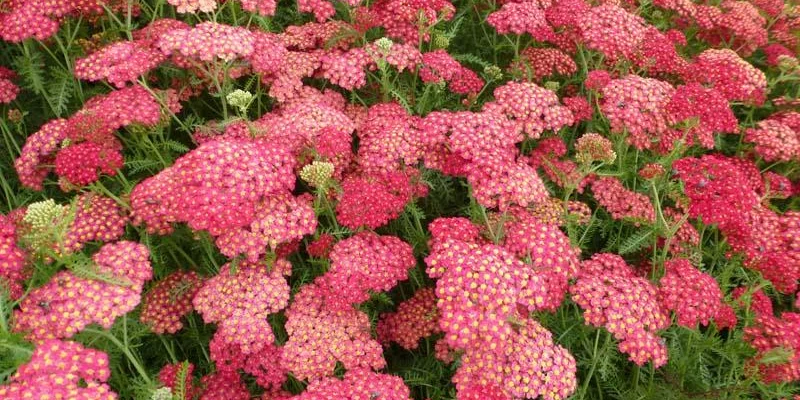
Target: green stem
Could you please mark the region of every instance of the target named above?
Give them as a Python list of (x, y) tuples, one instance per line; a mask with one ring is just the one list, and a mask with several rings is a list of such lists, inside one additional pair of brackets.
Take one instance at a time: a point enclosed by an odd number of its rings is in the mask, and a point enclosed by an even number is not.
[(131, 352), (129, 348), (113, 335), (107, 331), (90, 328), (86, 328), (83, 332), (91, 333), (106, 338), (119, 348), (124, 354), (145, 382), (150, 385), (154, 383), (136, 356)]

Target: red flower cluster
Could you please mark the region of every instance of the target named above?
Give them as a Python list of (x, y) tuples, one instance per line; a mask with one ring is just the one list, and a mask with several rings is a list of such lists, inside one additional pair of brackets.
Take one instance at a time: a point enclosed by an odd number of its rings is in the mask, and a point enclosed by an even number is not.
[(646, 279), (637, 276), (632, 268), (619, 256), (606, 253), (596, 253), (591, 259), (584, 261), (576, 283), (569, 288), (572, 298), (584, 311), (584, 318), (587, 324), (605, 327), (619, 342), (619, 350), (629, 355), (630, 360), (640, 366), (651, 360), (656, 368), (667, 362), (667, 349), (663, 339), (657, 336), (657, 331), (667, 328), (670, 322), (666, 313), (659, 304), (657, 288)]
[(178, 332), (184, 326), (180, 319), (192, 312), (193, 308), (192, 302), (197, 292), (203, 284), (203, 278), (192, 271), (176, 271), (157, 283), (144, 295), (142, 309), (140, 315), (140, 321), (149, 326), (152, 331), (158, 334)]
[(17, 246), (17, 228), (13, 221), (10, 217), (0, 214), (0, 286), (0, 290), (8, 290), (9, 295), (13, 299), (19, 298), (23, 293), (23, 289), (22, 285), (25, 278), (26, 256), (25, 252)]
[(422, 54), (422, 66), (419, 71), (420, 78), (423, 82), (430, 83), (447, 82), (449, 89), (454, 93), (462, 94), (466, 95), (471, 94), (476, 94), (484, 87), (484, 81), (473, 71), (463, 66), (445, 51), (440, 49)]
[(667, 116), (665, 108), (672, 97), (674, 90), (669, 83), (650, 78), (643, 78), (636, 75), (629, 75), (624, 78), (611, 80), (602, 90), (603, 100), (601, 106), (601, 112), (609, 119), (612, 133), (628, 133), (627, 142), (638, 149), (650, 149), (661, 140), (663, 135), (668, 132)]
[(748, 228), (743, 227), (746, 223), (747, 217), (758, 202), (758, 197), (744, 171), (732, 159), (719, 155), (706, 155), (699, 158), (684, 158), (673, 163), (673, 168), (677, 173), (678, 178), (684, 182), (685, 193), (690, 201), (688, 212), (690, 216), (694, 218), (700, 217), (705, 224), (716, 224), (725, 232), (737, 232)]
[(53, 339), (44, 341), (37, 346), (28, 362), (18, 368), (5, 385), (0, 386), (0, 397), (7, 399), (43, 399), (47, 398), (113, 400), (117, 399), (117, 394), (113, 392), (106, 382), (111, 374), (108, 356), (100, 351), (86, 348), (78, 343)]
[(738, 127), (737, 120), (726, 99), (717, 90), (704, 87), (697, 83), (692, 83), (678, 86), (669, 101), (665, 106), (668, 124), (676, 128), (661, 139), (661, 149), (665, 151), (671, 150), (675, 139), (682, 139), (687, 145), (698, 144), (709, 149), (714, 147), (714, 133), (735, 133)]
[(124, 212), (113, 199), (90, 193), (77, 196), (74, 206), (74, 215), (61, 245), (66, 252), (78, 252), (86, 243), (95, 241), (106, 242), (111, 242), (119, 239), (124, 233), (128, 219)]
[(398, 282), (407, 279), (408, 271), (416, 265), (411, 246), (394, 236), (380, 236), (374, 233), (362, 232), (335, 244), (330, 254), (331, 265), (327, 272), (319, 278), (319, 282), (327, 285), (335, 295), (328, 298), (328, 307), (348, 309), (354, 305), (368, 300), (370, 291), (387, 291), (394, 287)]
[(414, 296), (400, 304), (395, 312), (382, 314), (376, 329), (379, 341), (386, 345), (393, 341), (408, 350), (415, 350), (419, 345), (419, 340), (438, 332), (438, 311), (436, 307), (436, 296), (433, 288), (423, 288), (416, 291)]
[(11, 81), (16, 78), (16, 74), (13, 71), (1, 66), (0, 67), (0, 103), (11, 103), (16, 97), (20, 89)]
[(192, 302), (196, 310), (202, 315), (205, 322), (209, 323), (213, 322), (218, 325), (218, 332), (225, 344), (236, 345), (244, 355), (257, 352), (273, 343), (275, 338), (270, 325), (266, 317), (283, 309), (287, 306), (289, 298), (289, 287), (283, 275), (289, 268), (287, 260), (277, 260), (271, 266), (264, 262), (255, 263), (244, 261), (235, 265), (228, 263), (221, 270), (219, 274), (207, 280), (197, 292)]
[[(750, 362), (760, 371), (761, 379), (769, 383), (800, 381), (800, 314), (796, 313), (784, 312), (779, 319), (771, 314), (761, 314), (756, 317), (755, 325), (745, 328), (745, 339), (759, 352)], [(787, 360), (780, 362), (770, 362), (764, 359), (777, 351), (788, 353)]]
[(152, 277), (148, 248), (136, 242), (121, 241), (104, 245), (92, 258), (93, 264), (83, 268), (94, 269), (93, 274), (100, 278), (96, 279), (82, 278), (69, 271), (62, 271), (53, 276), (46, 284), (31, 291), (20, 304), (19, 309), (14, 311), (14, 331), (25, 333), (28, 339), (38, 342), (54, 338), (68, 338), (81, 331), (89, 324), (96, 323), (107, 329), (112, 326), (116, 318), (131, 311), (139, 304), (144, 283)]
[(367, 369), (353, 369), (345, 373), (342, 380), (333, 377), (321, 379), (310, 384), (302, 394), (291, 397), (285, 400), (336, 400), (340, 399), (359, 400), (411, 400), (410, 391), (401, 378), (393, 375), (375, 373)]
[(161, 117), (161, 107), (152, 94), (142, 87), (134, 86), (114, 91), (108, 94), (95, 97), (86, 102), (81, 110), (66, 120), (58, 119), (46, 123), (39, 131), (28, 137), (19, 158), (15, 162), (15, 167), (22, 183), (32, 189), (41, 190), (43, 181), (50, 171), (54, 170), (62, 179), (62, 189), (69, 189), (74, 185), (83, 186), (98, 180), (98, 171), (110, 175), (116, 174), (116, 170), (122, 167), (123, 161), (120, 142), (114, 135), (114, 131), (122, 127), (135, 124), (150, 126), (157, 124)]
[(676, 313), (678, 324), (690, 328), (696, 327), (698, 323), (705, 325), (718, 314), (723, 305), (722, 301), (723, 295), (716, 280), (711, 276), (693, 267), (690, 261), (683, 259), (676, 259), (665, 262), (666, 273), (660, 280), (658, 293), (660, 302), (664, 309), (672, 310)]
[(289, 337), (283, 348), (281, 364), (298, 379), (311, 381), (333, 375), (337, 362), (341, 362), (346, 369), (366, 368), (379, 369), (385, 367), (386, 363), (383, 357), (381, 345), (371, 337), (371, 330), (368, 315), (351, 307), (344, 309), (331, 309), (330, 300), (336, 298), (338, 288), (332, 289), (320, 281), (303, 286), (295, 296), (286, 312), (287, 318), (286, 327)]
[(591, 185), (595, 200), (611, 214), (612, 218), (617, 219), (629, 218), (636, 221), (655, 222), (655, 210), (648, 196), (629, 190), (623, 186), (622, 182), (613, 177), (603, 177), (594, 181)]

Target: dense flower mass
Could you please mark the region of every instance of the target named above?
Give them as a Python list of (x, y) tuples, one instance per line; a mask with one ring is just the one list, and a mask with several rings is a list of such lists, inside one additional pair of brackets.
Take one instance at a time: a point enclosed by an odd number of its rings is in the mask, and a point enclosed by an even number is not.
[(719, 92), (729, 101), (736, 101), (751, 102), (757, 104), (763, 103), (766, 95), (767, 82), (764, 73), (741, 58), (734, 51), (727, 49), (708, 49), (697, 56), (693, 64), (688, 67), (684, 77), (689, 82), (695, 82), (712, 87)]
[(0, 215), (0, 284), (9, 294), (13, 298), (17, 298), (22, 295), (22, 286), (25, 276), (25, 262), (26, 254), (17, 244), (17, 229), (12, 220), (8, 216)]
[(153, 332), (161, 334), (168, 333), (175, 333), (183, 327), (181, 319), (193, 311), (192, 302), (197, 292), (201, 287), (203, 282), (202, 278), (192, 271), (187, 272), (178, 271), (161, 280), (144, 295), (140, 321), (150, 326)]
[(117, 240), (124, 234), (124, 228), (128, 221), (127, 216), (117, 203), (111, 198), (95, 195), (90, 193), (77, 197), (74, 206), (74, 214), (71, 218), (71, 222), (63, 239), (62, 248), (68, 252), (74, 252), (80, 250), (86, 243), (95, 241), (110, 242)]
[(107, 400), (117, 399), (117, 394), (113, 392), (106, 382), (110, 379), (111, 371), (108, 356), (103, 352), (85, 347), (78, 343), (51, 339), (43, 342), (38, 345), (27, 363), (19, 367), (6, 384), (0, 386), (0, 397), (11, 399), (40, 398), (73, 398)]
[(612, 80), (602, 88), (603, 100), (601, 111), (609, 119), (612, 133), (628, 133), (627, 142), (638, 149), (649, 149), (659, 142), (668, 129), (665, 108), (675, 91), (669, 83), (650, 78), (644, 78), (634, 75), (630, 75), (624, 78)]
[(620, 256), (600, 253), (583, 262), (576, 284), (570, 288), (571, 297), (584, 311), (584, 318), (587, 324), (605, 327), (619, 342), (619, 350), (628, 354), (631, 361), (639, 365), (652, 362), (657, 368), (667, 362), (667, 349), (663, 339), (657, 335), (658, 331), (669, 327), (669, 318), (658, 301), (658, 290), (650, 281), (635, 275), (634, 271)]
[(4, 67), (0, 66), (0, 103), (11, 103), (16, 97), (19, 91), (18, 86), (13, 83), (12, 79), (16, 78), (16, 74), (11, 70)]
[[(123, 241), (104, 245), (98, 252), (93, 255), (92, 260), (72, 267), (75, 271), (61, 271), (54, 275), (46, 284), (31, 291), (20, 304), (20, 308), (14, 312), (14, 330), (25, 334), (29, 339), (38, 342), (56, 338), (68, 338), (81, 331), (89, 324), (96, 323), (105, 328), (110, 328), (117, 317), (124, 315), (134, 309), (140, 303), (143, 284), (153, 276), (147, 247), (135, 242)], [(92, 278), (85, 278), (81, 275), (87, 275)]]
[(286, 312), (287, 316), (286, 328), (289, 338), (282, 349), (281, 364), (299, 379), (308, 379), (313, 380), (333, 375), (337, 361), (347, 369), (360, 368), (380, 369), (387, 365), (383, 357), (381, 345), (371, 337), (370, 323), (366, 314), (354, 308), (332, 309), (328, 299), (338, 296), (336, 290), (317, 282), (303, 286)]
[(361, 303), (369, 298), (369, 291), (387, 291), (394, 287), (398, 282), (406, 279), (409, 271), (416, 263), (410, 246), (398, 238), (391, 236), (381, 236), (371, 233), (363, 232), (336, 243), (333, 247), (329, 256), (331, 263), (329, 270), (321, 278), (331, 289), (336, 291), (336, 297), (329, 299), (331, 305), (343, 302), (342, 307), (346, 309), (357, 303)]
[(237, 345), (244, 354), (254, 353), (275, 341), (274, 335), (267, 319), (268, 315), (284, 309), (288, 303), (289, 295), (289, 287), (283, 275), (286, 266), (279, 265), (288, 262), (284, 260), (276, 260), (272, 266), (264, 262), (242, 262), (237, 265), (227, 264), (218, 275), (204, 282), (195, 295), (192, 303), (194, 307), (203, 317), (204, 321), (217, 323), (219, 331), (225, 343)]
[(159, 65), (165, 58), (162, 53), (148, 46), (140, 41), (131, 41), (129, 42), (117, 42), (101, 49), (85, 58), (76, 61), (75, 70), (75, 76), (81, 79), (92, 81), (104, 79), (119, 88), (124, 87), (127, 82), (131, 82)]
[(301, 400), (494, 400), (729, 397), (800, 400), (800, 120), (800, 9), (794, 0), (652, 0), (513, 0), (462, 2), (447, 0), (165, 0), (0, 0), (0, 399)]
[(416, 349), (419, 345), (419, 340), (438, 332), (438, 323), (435, 291), (431, 288), (425, 288), (416, 292), (414, 296), (400, 304), (396, 312), (383, 314), (376, 328), (379, 340), (386, 344), (393, 342), (408, 350)]
[(342, 183), (342, 194), (336, 206), (336, 217), (340, 224), (351, 229), (356, 229), (362, 226), (374, 229), (382, 226), (399, 216), (414, 194), (414, 190), (409, 176), (401, 172), (386, 172), (359, 176), (355, 175), (348, 176)]
[[(766, 382), (791, 382), (800, 379), (800, 314), (787, 312), (779, 318), (772, 315), (762, 314), (756, 317), (755, 325), (745, 329), (746, 340), (759, 352), (752, 361), (757, 367)], [(779, 350), (786, 354), (780, 362), (765, 362), (764, 358), (769, 356)]]
[(618, 179), (611, 177), (603, 177), (593, 182), (591, 187), (596, 199), (598, 203), (609, 212), (614, 219), (620, 219), (627, 218), (639, 221), (652, 222), (655, 220), (655, 211), (653, 206), (650, 201), (649, 197), (643, 194), (628, 190)]
[(673, 310), (677, 316), (678, 324), (688, 327), (693, 327), (699, 323), (703, 325), (708, 325), (709, 321), (717, 315), (722, 305), (722, 292), (713, 277), (693, 267), (689, 261), (684, 259), (669, 260), (665, 265), (666, 273), (659, 281), (659, 301), (665, 309)]
[(290, 400), (328, 400), (341, 399), (364, 400), (376, 399), (395, 400), (410, 400), (410, 391), (401, 378), (392, 375), (376, 373), (366, 369), (354, 369), (346, 373), (342, 380), (335, 378), (325, 378), (314, 382), (308, 386), (304, 392), (296, 396), (291, 397)]
[(577, 26), (580, 32), (581, 38), (587, 47), (602, 52), (611, 62), (623, 58), (631, 58), (636, 50), (639, 44), (644, 38), (647, 31), (645, 21), (639, 16), (628, 12), (624, 9), (616, 5), (609, 3), (591, 8), (588, 12), (578, 15)]

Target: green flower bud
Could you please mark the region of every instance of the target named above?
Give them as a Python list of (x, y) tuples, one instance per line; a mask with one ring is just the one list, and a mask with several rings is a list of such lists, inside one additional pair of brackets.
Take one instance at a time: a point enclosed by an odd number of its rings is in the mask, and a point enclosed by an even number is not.
[(29, 205), (23, 219), (23, 221), (31, 225), (34, 230), (46, 230), (56, 225), (65, 213), (65, 207), (62, 205), (56, 204), (52, 198), (47, 200), (33, 203)]
[(314, 161), (310, 164), (304, 166), (300, 172), (300, 178), (307, 182), (313, 187), (324, 188), (334, 172), (334, 166), (331, 162), (318, 161)]
[(247, 109), (252, 101), (253, 97), (252, 93), (240, 89), (236, 89), (236, 90), (228, 94), (226, 97), (227, 103), (234, 107), (237, 107), (242, 114), (246, 113)]

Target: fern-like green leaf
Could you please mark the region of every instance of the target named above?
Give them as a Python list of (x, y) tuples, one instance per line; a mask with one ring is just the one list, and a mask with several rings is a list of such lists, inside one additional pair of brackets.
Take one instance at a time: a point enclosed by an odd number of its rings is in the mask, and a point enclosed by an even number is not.
[(60, 68), (50, 67), (49, 79), (47, 89), (47, 96), (55, 114), (60, 116), (67, 112), (70, 99), (74, 93), (75, 79), (71, 73)]
[(636, 232), (632, 235), (623, 240), (619, 246), (618, 251), (620, 255), (624, 255), (633, 253), (640, 250), (649, 243), (648, 239), (655, 233), (652, 229), (647, 229), (645, 230), (640, 230)]
[(453, 58), (459, 61), (466, 62), (479, 65), (485, 68), (491, 66), (492, 64), (484, 60), (477, 56), (467, 53), (462, 54), (452, 54)]

